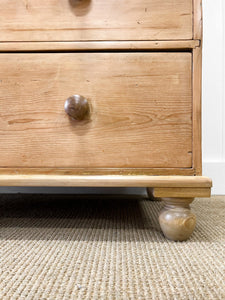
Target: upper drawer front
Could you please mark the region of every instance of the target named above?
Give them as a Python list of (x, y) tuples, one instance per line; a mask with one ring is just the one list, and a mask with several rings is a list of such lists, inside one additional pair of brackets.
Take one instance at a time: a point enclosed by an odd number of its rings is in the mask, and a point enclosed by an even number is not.
[[(192, 122), (191, 53), (84, 53), (0, 54), (0, 167), (51, 167), (98, 168), (107, 167), (111, 168), (154, 167), (176, 168), (181, 167), (187, 168), (192, 166)], [(91, 106), (90, 120), (85, 122), (72, 121), (64, 111), (64, 101), (73, 94), (80, 94), (87, 98)]]
[(126, 1), (116, 0), (25, 0), (21, 1), (15, 0), (0, 0), (0, 13), (1, 17), (0, 30), (0, 41), (66, 41), (109, 40), (163, 40), (186, 39), (192, 39), (192, 0), (128, 0)]

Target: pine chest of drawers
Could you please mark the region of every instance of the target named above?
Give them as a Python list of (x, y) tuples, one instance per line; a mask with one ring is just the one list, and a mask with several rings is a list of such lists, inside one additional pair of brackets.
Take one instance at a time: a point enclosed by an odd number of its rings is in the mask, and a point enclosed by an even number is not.
[(148, 187), (149, 195), (161, 198), (165, 204), (159, 215), (160, 225), (166, 237), (175, 240), (186, 240), (194, 230), (196, 219), (188, 206), (196, 196), (210, 197), (211, 180), (201, 175), (201, 0), (129, 0), (125, 1), (113, 0), (23, 0), (2, 0), (0, 6), (1, 21), (0, 32), (0, 186), (141, 186)]

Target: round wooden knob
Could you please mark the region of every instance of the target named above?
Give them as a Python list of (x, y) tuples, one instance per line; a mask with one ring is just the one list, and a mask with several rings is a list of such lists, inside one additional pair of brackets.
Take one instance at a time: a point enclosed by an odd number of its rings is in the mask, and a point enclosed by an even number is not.
[(69, 2), (71, 6), (72, 7), (76, 9), (88, 9), (86, 8), (90, 7), (91, 3), (91, 0), (69, 0)]
[(67, 114), (72, 118), (78, 121), (80, 121), (88, 119), (90, 115), (90, 106), (87, 99), (80, 95), (74, 95), (70, 97), (65, 101), (64, 108)]

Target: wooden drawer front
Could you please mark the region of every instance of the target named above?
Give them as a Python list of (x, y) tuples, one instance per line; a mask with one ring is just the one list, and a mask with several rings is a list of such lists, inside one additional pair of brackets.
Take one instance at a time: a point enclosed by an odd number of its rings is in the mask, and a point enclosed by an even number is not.
[(73, 41), (77, 40), (81, 41), (92, 40), (159, 40), (182, 39), (192, 39), (192, 0), (126, 0), (128, 1), (115, 0), (28, 0), (20, 1), (16, 0), (1, 0), (0, 7), (1, 22), (0, 27), (0, 41)]
[[(92, 168), (107, 167), (158, 167), (187, 168), (192, 166), (192, 126), (191, 53), (139, 53), (34, 53), (0, 54), (0, 167), (88, 167)], [(92, 105), (90, 122), (72, 121), (64, 111), (64, 101), (73, 94), (79, 94), (85, 96)]]

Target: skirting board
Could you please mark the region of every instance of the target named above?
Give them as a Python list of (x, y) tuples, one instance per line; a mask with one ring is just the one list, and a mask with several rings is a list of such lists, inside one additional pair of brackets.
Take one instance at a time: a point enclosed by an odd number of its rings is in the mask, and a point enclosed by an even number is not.
[(203, 172), (204, 176), (207, 176), (211, 178), (213, 182), (212, 195), (225, 195), (225, 162), (204, 162), (203, 165)]

